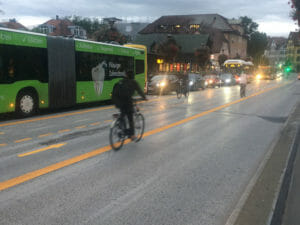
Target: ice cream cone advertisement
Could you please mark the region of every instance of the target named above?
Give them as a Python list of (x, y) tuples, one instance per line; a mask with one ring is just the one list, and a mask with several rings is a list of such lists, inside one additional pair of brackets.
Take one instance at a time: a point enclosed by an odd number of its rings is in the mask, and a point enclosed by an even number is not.
[(106, 65), (104, 61), (103, 61), (97, 65), (98, 66), (92, 68), (92, 79), (94, 83), (94, 88), (97, 95), (100, 96), (102, 94), (104, 82), (105, 74), (105, 68), (104, 70), (105, 65)]

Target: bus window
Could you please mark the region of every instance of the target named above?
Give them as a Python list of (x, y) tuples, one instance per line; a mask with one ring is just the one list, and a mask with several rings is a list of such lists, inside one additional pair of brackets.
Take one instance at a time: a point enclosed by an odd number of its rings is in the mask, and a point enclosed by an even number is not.
[(136, 67), (135, 74), (141, 74), (145, 72), (145, 67), (144, 60), (137, 60), (135, 61)]

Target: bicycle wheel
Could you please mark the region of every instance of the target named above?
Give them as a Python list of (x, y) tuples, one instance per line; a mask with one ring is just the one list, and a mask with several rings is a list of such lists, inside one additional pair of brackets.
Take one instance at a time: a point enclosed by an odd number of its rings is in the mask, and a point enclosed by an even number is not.
[(143, 136), (144, 132), (145, 124), (144, 117), (141, 113), (137, 113), (137, 115), (136, 113), (134, 119), (135, 133), (136, 137), (135, 142), (136, 142), (140, 141)]
[(178, 87), (176, 91), (177, 97), (179, 99), (180, 99), (182, 95), (182, 91), (180, 87)]
[(111, 127), (110, 130), (109, 138), (111, 147), (115, 150), (118, 150), (123, 146), (125, 138), (124, 127), (120, 119), (118, 119), (113, 122)]

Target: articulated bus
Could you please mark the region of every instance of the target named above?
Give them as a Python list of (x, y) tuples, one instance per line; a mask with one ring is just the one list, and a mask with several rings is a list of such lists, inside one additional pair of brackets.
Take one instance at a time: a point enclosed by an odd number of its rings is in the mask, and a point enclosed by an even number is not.
[(113, 85), (125, 75), (125, 71), (130, 70), (135, 71), (135, 78), (142, 87), (145, 85), (146, 69), (146, 52), (142, 46), (122, 46), (70, 38), (55, 37), (34, 33), (0, 28), (0, 113), (13, 112), (17, 112), (24, 116), (32, 115), (40, 108), (61, 108), (73, 106), (77, 104), (84, 103), (101, 101), (110, 99)]

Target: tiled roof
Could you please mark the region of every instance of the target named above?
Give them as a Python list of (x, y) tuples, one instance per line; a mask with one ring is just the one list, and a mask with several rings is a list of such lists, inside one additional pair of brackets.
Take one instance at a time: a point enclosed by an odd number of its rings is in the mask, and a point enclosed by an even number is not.
[(220, 15), (216, 14), (201, 14), (197, 15), (181, 15), (163, 16), (158, 19), (152, 23), (150, 24), (139, 33), (143, 34), (156, 33), (157, 31), (157, 27), (161, 25), (179, 25), (184, 26), (196, 24), (203, 24), (210, 27), (224, 31), (233, 31), (232, 27), (231, 27), (226, 18)]
[[(184, 53), (190, 54), (194, 53), (197, 49), (200, 49), (206, 46), (207, 46), (209, 39), (209, 35), (205, 34), (206, 35), (199, 35), (183, 34), (180, 34), (176, 35), (172, 35), (177, 44), (181, 49), (181, 52)], [(168, 38), (168, 34), (150, 34), (142, 35), (144, 34), (139, 34), (134, 42), (134, 43), (139, 44), (141, 44), (147, 46), (147, 49), (149, 53), (151, 49), (151, 48), (154, 44), (158, 44), (160, 45), (166, 42)]]
[(67, 36), (71, 35), (70, 29), (67, 27), (71, 26), (75, 26), (74, 25), (70, 20), (64, 19), (52, 19), (43, 24), (46, 24), (54, 26), (55, 28), (53, 32), (48, 35), (61, 36)]
[(24, 30), (28, 30), (26, 27), (21, 24), (17, 22), (13, 22), (12, 21), (8, 22), (2, 22), (0, 23), (0, 27), (3, 27), (13, 29)]

